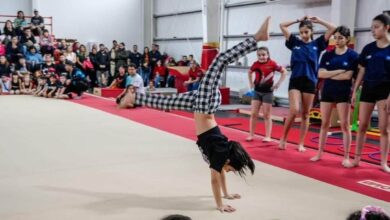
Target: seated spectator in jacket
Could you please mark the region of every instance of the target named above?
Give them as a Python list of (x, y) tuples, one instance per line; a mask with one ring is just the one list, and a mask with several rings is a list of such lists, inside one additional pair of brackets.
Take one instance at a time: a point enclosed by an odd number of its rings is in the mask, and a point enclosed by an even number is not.
[(17, 16), (14, 20), (14, 27), (18, 36), (22, 36), (23, 34), (24, 29), (29, 27), (28, 26), (27, 21), (25, 19), (24, 13), (23, 11), (19, 11), (17, 12)]
[(46, 54), (49, 53), (53, 55), (54, 51), (54, 40), (52, 36), (50, 35), (48, 30), (44, 30), (42, 35), (40, 37), (40, 44), (41, 52), (42, 54)]
[(17, 36), (13, 36), (11, 41), (7, 46), (6, 53), (7, 51), (7, 59), (11, 62), (9, 63), (14, 64), (18, 62), (20, 57), (24, 56), (23, 52), (23, 48), (22, 47), (19, 43), (18, 37)]
[(97, 82), (100, 87), (106, 87), (108, 83), (109, 73), (110, 60), (110, 56), (107, 52), (105, 47), (104, 44), (100, 44), (99, 47), (99, 51), (97, 52), (96, 59), (96, 63), (97, 67), (96, 70), (97, 78)]
[(19, 61), (15, 66), (15, 71), (18, 73), (19, 77), (23, 78), (26, 74), (30, 74), (32, 73), (32, 69), (30, 64), (28, 64), (25, 57), (21, 57), (20, 56)]
[(183, 85), (187, 86), (187, 90), (190, 91), (197, 90), (199, 86), (199, 83), (203, 75), (203, 73), (201, 69), (199, 68), (198, 64), (194, 61), (192, 61), (190, 67), (188, 74), (189, 76), (189, 80), (185, 81)]
[(110, 86), (110, 88), (114, 88), (123, 89), (126, 87), (126, 83), (128, 75), (126, 72), (126, 70), (125, 66), (120, 66), (118, 70), (119, 71), (118, 73), (113, 80)]
[(26, 28), (24, 32), (24, 36), (23, 34), (20, 40), (20, 42), (23, 47), (25, 52), (27, 52), (27, 48), (32, 47), (30, 46), (35, 46), (37, 47), (38, 45), (34, 36), (33, 36), (30, 28)]
[(117, 67), (120, 66), (126, 66), (128, 65), (128, 61), (129, 57), (128, 51), (126, 51), (125, 45), (122, 41), (119, 45), (119, 49), (116, 52), (116, 63)]
[(35, 9), (34, 11), (34, 15), (31, 19), (31, 27), (32, 31), (35, 36), (39, 36), (41, 35), (43, 30), (44, 30), (44, 21), (43, 17), (40, 16), (38, 10)]
[(163, 65), (161, 60), (158, 60), (157, 63), (156, 67), (154, 68), (153, 79), (155, 80), (153, 80), (155, 84), (153, 85), (157, 88), (161, 87), (163, 88), (167, 87), (166, 86), (168, 75), (168, 69)]
[(69, 45), (68, 47), (67, 45), (66, 51), (64, 53), (66, 60), (67, 60), (73, 63), (76, 63), (77, 59), (77, 56), (75, 52), (73, 52), (73, 49), (71, 45)]
[(68, 80), (70, 80), (70, 88), (71, 92), (73, 92), (77, 94), (78, 95), (74, 98), (76, 99), (80, 99), (84, 91), (85, 92), (88, 88), (88, 84), (86, 80), (85, 74), (79, 69), (75, 67), (75, 64), (68, 60), (66, 62), (66, 69), (68, 74)]
[(142, 58), (142, 54), (138, 52), (138, 47), (137, 45), (133, 45), (133, 51), (131, 51), (130, 55), (129, 59), (130, 57), (130, 62), (134, 64), (136, 67), (137, 70), (141, 65)]
[(35, 71), (40, 69), (42, 62), (43, 64), (43, 59), (41, 54), (37, 52), (36, 48), (34, 46), (30, 46), (30, 47), (26, 54), (26, 61), (29, 66), (30, 66), (31, 70), (31, 72), (35, 72)]
[(181, 60), (177, 62), (177, 66), (188, 66), (189, 64), (189, 60), (188, 62), (187, 56), (183, 55)]
[(62, 39), (61, 41), (57, 43), (57, 47), (56, 49), (60, 51), (62, 53), (64, 53), (66, 50), (68, 45), (67, 44), (65, 39)]

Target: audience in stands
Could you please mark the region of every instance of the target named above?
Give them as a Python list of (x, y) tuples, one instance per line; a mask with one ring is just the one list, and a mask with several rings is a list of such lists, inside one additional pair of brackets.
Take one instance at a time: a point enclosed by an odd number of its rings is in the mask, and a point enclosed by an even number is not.
[(190, 68), (188, 72), (189, 79), (183, 83), (185, 84), (183, 85), (187, 86), (187, 90), (190, 91), (197, 90), (199, 86), (200, 79), (202, 78), (203, 74), (202, 70), (200, 69), (198, 64), (197, 64), (194, 60), (190, 62)]
[(118, 67), (123, 66), (127, 66), (128, 64), (128, 58), (129, 56), (128, 51), (126, 51), (125, 45), (122, 41), (119, 45), (119, 47), (116, 52), (116, 66)]
[(161, 60), (158, 60), (157, 63), (156, 67), (154, 68), (153, 77), (154, 85), (156, 88), (163, 87), (163, 88), (167, 86), (166, 85), (168, 77), (168, 70), (163, 64)]
[(104, 44), (100, 44), (99, 49), (100, 47), (100, 49), (96, 56), (97, 72), (96, 71), (98, 84), (101, 87), (106, 87), (108, 83), (109, 72), (110, 58), (110, 57), (105, 48)]
[(177, 62), (177, 66), (188, 66), (189, 64), (189, 62), (186, 55), (183, 55), (181, 60)]
[(19, 11), (17, 12), (17, 16), (14, 20), (14, 26), (16, 31), (16, 35), (21, 36), (25, 28), (28, 27), (27, 21), (25, 19), (24, 13), (23, 11)]
[(34, 11), (34, 15), (31, 19), (31, 29), (33, 33), (35, 36), (39, 36), (41, 35), (43, 30), (44, 30), (44, 21), (43, 17), (40, 16), (38, 10), (35, 9)]
[(11, 41), (8, 45), (6, 49), (7, 59), (8, 59), (10, 63), (16, 63), (19, 61), (19, 57), (22, 57), (23, 55), (23, 50), (20, 44), (17, 36), (13, 36), (15, 37), (12, 37)]
[(42, 36), (40, 38), (40, 43), (41, 52), (42, 54), (46, 54), (49, 53), (53, 55), (54, 51), (54, 40), (52, 36), (50, 35), (48, 30), (44, 30)]
[(128, 75), (126, 72), (125, 66), (120, 66), (118, 70), (119, 71), (118, 73), (113, 80), (110, 86), (110, 88), (115, 88), (124, 89), (126, 87), (126, 83)]
[(140, 69), (142, 78), (143, 78), (145, 86), (149, 84), (149, 82), (151, 75), (151, 59), (150, 54), (149, 47), (144, 47), (144, 51), (142, 57), (142, 65)]
[(137, 45), (133, 45), (133, 51), (131, 51), (129, 56), (130, 62), (134, 64), (136, 66), (136, 70), (137, 68), (138, 70), (141, 65), (142, 58), (142, 54), (138, 52), (138, 47)]
[(75, 64), (70, 61), (66, 61), (65, 66), (66, 69), (68, 74), (68, 80), (70, 80), (70, 91), (75, 93), (78, 95), (74, 98), (78, 99), (82, 97), (81, 96), (88, 88), (88, 84), (86, 80), (86, 78), (83, 72), (79, 69), (75, 67)]
[(5, 40), (6, 40), (5, 43), (6, 44), (9, 42), (12, 37), (17, 36), (16, 31), (11, 20), (7, 20), (4, 25), (3, 32), (2, 34), (6, 37)]
[(66, 59), (67, 60), (73, 63), (76, 63), (77, 59), (77, 56), (75, 52), (73, 52), (73, 48), (70, 44), (69, 47), (68, 45), (64, 54)]

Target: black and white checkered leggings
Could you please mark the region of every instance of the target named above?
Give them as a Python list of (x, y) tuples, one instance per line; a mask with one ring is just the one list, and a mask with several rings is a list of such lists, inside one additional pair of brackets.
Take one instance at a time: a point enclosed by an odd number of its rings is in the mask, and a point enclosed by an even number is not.
[(257, 43), (254, 38), (250, 38), (234, 46), (226, 51), (219, 54), (217, 56), (213, 61), (200, 83), (198, 90), (170, 96), (167, 96), (155, 94), (136, 94), (136, 104), (164, 110), (185, 110), (198, 113), (209, 114), (214, 114), (220, 106), (221, 100), (221, 95), (218, 87), (221, 85), (221, 77), (224, 70), (228, 64), (233, 62), (251, 52), (257, 50)]

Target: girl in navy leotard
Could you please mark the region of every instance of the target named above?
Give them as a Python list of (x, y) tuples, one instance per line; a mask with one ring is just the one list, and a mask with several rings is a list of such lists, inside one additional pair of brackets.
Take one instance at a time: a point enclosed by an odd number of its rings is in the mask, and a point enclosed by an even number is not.
[[(314, 99), (317, 80), (318, 62), (320, 54), (327, 46), (327, 42), (336, 29), (334, 25), (317, 17), (304, 16), (304, 18), (293, 21), (281, 22), (280, 27), (286, 39), (286, 47), (292, 51), (291, 60), (291, 66), (292, 72), (289, 85), (289, 99), (290, 111), (285, 123), (283, 135), (280, 139), (280, 149), (284, 150), (288, 133), (296, 116), (300, 113), (302, 119), (301, 124), (298, 150), (302, 152), (305, 151), (304, 144), (305, 137), (308, 130), (309, 120), (309, 113)], [(324, 26), (328, 29), (325, 34), (313, 40), (313, 23), (317, 23)], [(295, 23), (299, 23), (299, 27), (300, 39), (289, 32), (288, 27)]]
[(352, 98), (352, 103), (354, 103), (356, 92), (362, 83), (362, 90), (360, 98), (359, 115), (359, 128), (356, 140), (356, 147), (355, 158), (353, 163), (354, 167), (359, 165), (362, 150), (366, 136), (366, 132), (368, 128), (370, 119), (375, 106), (377, 105), (380, 135), (381, 159), (381, 166), (384, 171), (390, 173), (390, 169), (388, 165), (389, 140), (388, 136), (387, 125), (386, 99), (388, 98), (390, 90), (390, 16), (382, 14), (375, 17), (372, 22), (371, 31), (376, 40), (373, 42), (366, 45), (363, 49), (359, 59), (360, 68), (357, 77)]
[(320, 64), (319, 77), (324, 79), (324, 85), (322, 89), (321, 100), (321, 129), (319, 141), (319, 150), (317, 155), (310, 160), (313, 161), (317, 161), (321, 159), (329, 128), (330, 122), (330, 118), (333, 107), (335, 104), (337, 110), (340, 122), (340, 127), (343, 133), (344, 157), (342, 164), (345, 167), (353, 167), (349, 160), (349, 153), (351, 140), (350, 121), (350, 100), (352, 81), (352, 76), (357, 69), (358, 59), (358, 54), (347, 46), (350, 39), (350, 29), (344, 26), (341, 26), (336, 29), (334, 36), (336, 47), (334, 50), (325, 53), (322, 57)]

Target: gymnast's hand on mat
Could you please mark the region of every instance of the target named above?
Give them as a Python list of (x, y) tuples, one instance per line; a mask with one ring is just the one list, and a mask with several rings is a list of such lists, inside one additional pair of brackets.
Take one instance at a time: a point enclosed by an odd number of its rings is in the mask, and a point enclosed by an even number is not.
[(225, 199), (234, 200), (235, 199), (239, 199), (242, 197), (238, 194), (229, 194), (222, 197)]
[(226, 212), (230, 213), (236, 211), (236, 209), (229, 205), (223, 205), (217, 208), (221, 213)]

